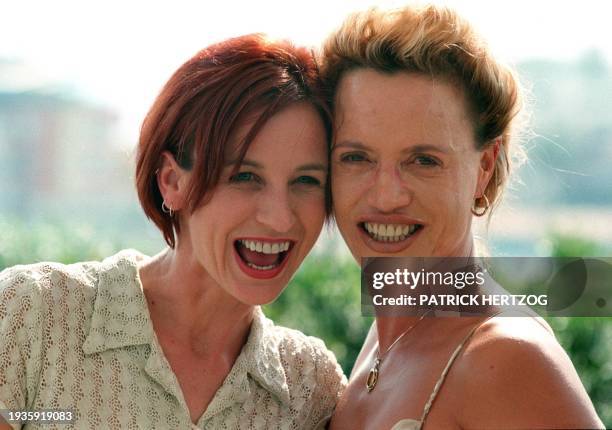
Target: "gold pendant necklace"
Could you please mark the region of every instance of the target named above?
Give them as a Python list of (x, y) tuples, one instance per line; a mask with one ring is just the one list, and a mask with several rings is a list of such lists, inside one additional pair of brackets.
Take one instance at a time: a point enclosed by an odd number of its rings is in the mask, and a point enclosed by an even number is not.
[(366, 381), (366, 387), (369, 393), (374, 389), (378, 381), (379, 377), (380, 370), (380, 366), (384, 357), (402, 338), (416, 327), (430, 311), (428, 310), (411, 326), (396, 338), (396, 340), (383, 352), (385, 353), (380, 354), (379, 346), (377, 346), (377, 350), (376, 359), (373, 365), (368, 374)]

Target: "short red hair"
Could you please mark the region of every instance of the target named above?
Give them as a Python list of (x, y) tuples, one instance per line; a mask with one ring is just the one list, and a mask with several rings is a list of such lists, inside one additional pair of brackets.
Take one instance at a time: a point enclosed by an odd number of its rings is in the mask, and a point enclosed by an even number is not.
[[(238, 167), (255, 136), (269, 118), (291, 103), (306, 101), (312, 104), (320, 114), (326, 128), (328, 145), (331, 141), (331, 114), (321, 90), (317, 65), (311, 52), (303, 47), (297, 47), (286, 41), (273, 41), (261, 34), (253, 34), (227, 40), (210, 46), (197, 53), (174, 73), (155, 100), (142, 125), (137, 154), (136, 183), (139, 199), (146, 215), (160, 228), (168, 245), (174, 248), (176, 241), (175, 235), (180, 229), (177, 217), (171, 217), (162, 211), (163, 198), (157, 184), (156, 172), (161, 163), (163, 150), (171, 152), (181, 168), (198, 171), (189, 185), (189, 204), (187, 209), (192, 212), (206, 202), (208, 195), (217, 185), (224, 165), (226, 149), (231, 132), (249, 115), (258, 114), (257, 119), (238, 150)], [(328, 215), (331, 209), (331, 199), (328, 186), (326, 202)]]

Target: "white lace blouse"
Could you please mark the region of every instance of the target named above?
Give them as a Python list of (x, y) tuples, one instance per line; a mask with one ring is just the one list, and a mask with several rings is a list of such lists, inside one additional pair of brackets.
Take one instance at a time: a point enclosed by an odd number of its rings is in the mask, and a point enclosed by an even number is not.
[(320, 340), (290, 329), (275, 326), (258, 308), (248, 339), (229, 374), (196, 425), (191, 422), (189, 412), (176, 378), (155, 336), (141, 284), (137, 275), (137, 261), (146, 257), (135, 251), (123, 251), (101, 262), (91, 262), (68, 265), (45, 263), (9, 268), (0, 273), (0, 409), (19, 410), (73, 410), (76, 417), (71, 426), (26, 422), (23, 428), (140, 429), (307, 429), (324, 427), (347, 380), (334, 356)]

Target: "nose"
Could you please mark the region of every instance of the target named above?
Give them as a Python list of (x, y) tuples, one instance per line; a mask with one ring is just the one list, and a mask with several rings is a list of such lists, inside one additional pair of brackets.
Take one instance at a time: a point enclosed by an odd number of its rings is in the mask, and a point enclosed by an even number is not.
[(296, 221), (296, 217), (287, 190), (276, 189), (278, 190), (271, 190), (262, 197), (258, 203), (257, 213), (255, 219), (261, 224), (266, 226), (276, 232), (285, 233), (291, 230)]
[(378, 169), (366, 194), (366, 202), (372, 207), (384, 213), (388, 213), (405, 206), (409, 205), (412, 199), (412, 192), (405, 181), (401, 177), (394, 166), (382, 166)]

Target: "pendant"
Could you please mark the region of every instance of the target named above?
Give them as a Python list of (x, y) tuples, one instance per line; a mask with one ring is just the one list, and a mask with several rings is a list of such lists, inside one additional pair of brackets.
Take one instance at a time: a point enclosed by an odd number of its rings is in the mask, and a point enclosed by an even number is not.
[(369, 393), (370, 392), (375, 388), (378, 380), (379, 370), (379, 369), (381, 361), (378, 357), (373, 366), (370, 370), (368, 374), (368, 376), (366, 380), (366, 387)]

